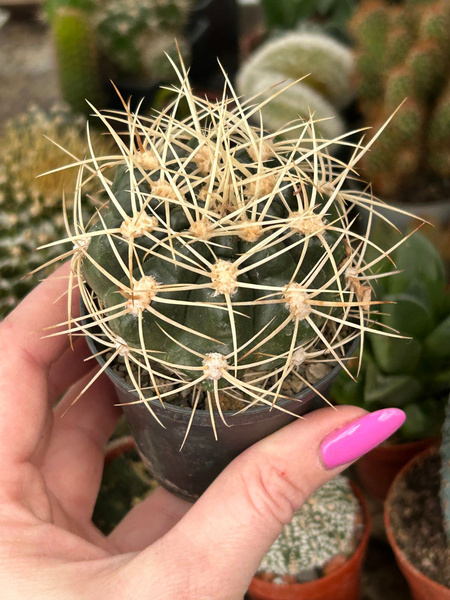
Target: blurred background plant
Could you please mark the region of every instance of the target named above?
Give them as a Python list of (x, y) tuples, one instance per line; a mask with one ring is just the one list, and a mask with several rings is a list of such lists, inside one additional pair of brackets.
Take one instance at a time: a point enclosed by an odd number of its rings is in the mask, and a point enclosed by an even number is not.
[(384, 198), (402, 202), (439, 200), (450, 191), (450, 185), (444, 181), (450, 176), (450, 3), (446, 0), (404, 0), (394, 4), (383, 0), (362, 0), (351, 21), (350, 28), (354, 38), (359, 106), (366, 124), (377, 130), (403, 101), (402, 106), (389, 126), (365, 158), (365, 178), (373, 183), (375, 192)]
[[(385, 407), (397, 407), (406, 411), (407, 419), (397, 435), (399, 441), (433, 438), (440, 434), (445, 406), (450, 388), (450, 295), (446, 290), (446, 278), (444, 264), (436, 249), (424, 236), (416, 232), (392, 254), (392, 258), (400, 273), (392, 277), (383, 277), (383, 273), (392, 270), (392, 263), (386, 260), (373, 283), (377, 299), (389, 302), (378, 315), (377, 320), (388, 329), (393, 328), (407, 339), (369, 335), (363, 353), (361, 370), (356, 383), (344, 372), (338, 379), (331, 392), (337, 403), (358, 405), (370, 411)], [(371, 240), (385, 249), (395, 243), (394, 235), (380, 223)], [(357, 360), (351, 369), (356, 377), (357, 371)]]
[[(34, 104), (29, 110), (7, 122), (0, 137), (0, 267), (2, 275), (0, 286), (0, 318), (10, 311), (51, 269), (44, 273), (24, 279), (27, 273), (62, 253), (62, 245), (51, 246), (39, 252), (38, 247), (51, 243), (65, 235), (65, 227), (62, 212), (62, 193), (64, 193), (69, 214), (73, 201), (73, 193), (76, 187), (77, 169), (69, 169), (58, 171), (43, 177), (39, 175), (75, 161), (49, 140), (58, 141), (59, 145), (81, 159), (89, 153), (86, 135), (86, 121), (84, 117), (73, 113), (64, 105), (57, 105), (46, 112)], [(100, 135), (93, 134), (93, 144), (98, 150), (107, 153), (110, 146)], [(88, 184), (87, 193), (95, 195), (95, 189)]]

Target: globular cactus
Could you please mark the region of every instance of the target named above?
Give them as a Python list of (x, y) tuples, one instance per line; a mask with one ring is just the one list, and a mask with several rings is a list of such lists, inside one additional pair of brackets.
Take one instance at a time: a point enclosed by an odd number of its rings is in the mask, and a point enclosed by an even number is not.
[[(45, 172), (60, 168), (65, 153), (43, 136), (56, 140), (74, 155), (83, 156), (88, 149), (85, 137), (85, 118), (74, 115), (66, 106), (58, 105), (46, 112), (34, 105), (26, 112), (5, 123), (0, 146), (0, 263), (2, 276), (0, 287), (0, 317), (9, 311), (39, 280), (42, 275), (23, 279), (28, 273), (41, 265), (43, 259), (50, 261), (60, 256), (63, 246), (53, 245), (38, 253), (37, 247), (56, 242), (66, 231), (61, 210), (62, 194), (67, 193), (67, 208), (69, 213), (77, 179), (77, 169), (58, 171), (44, 177), (37, 177)], [(86, 182), (85, 192), (94, 193), (94, 186)], [(106, 144), (101, 144), (102, 151), (106, 151)]]
[[(106, 366), (121, 356), (139, 397), (151, 411), (151, 401), (161, 401), (180, 392), (206, 393), (209, 409), (221, 411), (220, 394), (238, 395), (244, 408), (261, 402), (272, 407), (281, 396), (282, 383), (308, 359), (343, 362), (347, 342), (365, 332), (371, 304), (367, 275), (383, 253), (368, 268), (364, 264), (365, 245), (352, 227), (348, 213), (355, 204), (370, 209), (373, 199), (359, 190), (345, 190), (345, 180), (364, 151), (358, 144), (348, 166), (328, 155), (326, 143), (316, 137), (313, 120), (303, 124), (300, 138), (277, 141), (261, 127), (252, 126), (248, 121), (260, 108), (241, 105), (232, 88), (216, 103), (193, 96), (183, 66), (178, 99), (155, 118), (147, 119), (126, 112), (124, 117), (100, 115), (118, 145), (117, 157), (92, 157), (90, 168), (110, 199), (94, 220), (85, 224), (78, 209), (70, 242), (73, 246), (72, 273), (77, 276), (89, 318), (71, 324), (71, 331), (84, 331), (108, 356)], [(190, 108), (190, 116), (178, 121), (175, 110), (182, 98)], [(113, 128), (128, 124), (130, 139), (125, 142)], [(103, 172), (114, 165), (116, 171), (112, 183)], [(145, 373), (150, 385), (140, 386)]]
[(441, 503), (443, 516), (444, 528), (447, 540), (450, 548), (450, 396), (447, 403), (445, 418), (442, 433), (442, 439), (440, 451), (441, 457)]
[(187, 46), (183, 38), (184, 29), (187, 23), (192, 0), (107, 0), (97, 4), (94, 17), (98, 46), (104, 55), (117, 71), (118, 76), (129, 78), (138, 77), (154, 81), (173, 79), (173, 71), (164, 53), (174, 58), (178, 56), (177, 41), (185, 56), (187, 55)]
[(78, 2), (71, 0), (47, 0), (46, 9), (49, 22), (51, 26), (56, 52), (60, 85), (63, 99), (77, 112), (84, 113), (90, 111), (86, 100), (97, 105), (102, 104), (103, 96), (98, 55), (94, 28), (92, 22), (92, 13), (93, 3), (88, 1)]
[(338, 558), (343, 561), (349, 558), (355, 550), (360, 538), (363, 521), (361, 507), (346, 477), (339, 475), (318, 489), (302, 506), (295, 514), (291, 522), (284, 526), (282, 532), (263, 559), (256, 574), (275, 583), (300, 583), (321, 577), (334, 560)]
[(392, 5), (384, 0), (364, 0), (353, 17), (351, 28), (354, 38), (358, 90), (360, 106), (367, 123), (376, 129), (405, 100), (389, 129), (365, 160), (367, 178), (373, 182), (377, 193), (406, 202), (412, 191), (418, 183), (450, 174), (450, 48), (450, 4), (445, 0), (405, 0), (399, 4)]
[[(242, 66), (237, 78), (237, 86), (240, 93), (247, 99), (257, 95), (259, 103), (272, 96), (277, 84), (294, 83), (262, 108), (265, 126), (273, 131), (283, 128), (288, 121), (295, 120), (300, 116), (306, 119), (313, 113), (315, 120), (326, 119), (317, 124), (317, 129), (324, 138), (334, 138), (344, 133), (344, 124), (339, 111), (348, 104), (354, 95), (354, 90), (351, 82), (354, 64), (351, 51), (343, 44), (324, 33), (295, 32), (284, 35), (261, 45)], [(304, 77), (301, 82), (297, 80)]]
[[(402, 272), (394, 277), (383, 277), (383, 272), (393, 267), (387, 260), (379, 271), (380, 277), (374, 285), (377, 299), (388, 302), (376, 318), (385, 328), (392, 327), (406, 338), (402, 339), (368, 335), (363, 358), (363, 366), (357, 383), (345, 374), (341, 374), (333, 389), (333, 397), (340, 403), (358, 404), (369, 410), (392, 406), (401, 408), (407, 413), (407, 418), (398, 435), (405, 440), (438, 436), (442, 425), (443, 411), (450, 388), (450, 296), (445, 292), (446, 279), (443, 261), (430, 241), (419, 233), (415, 233), (391, 255), (395, 265)], [(384, 226), (375, 231), (374, 241), (380, 245), (389, 244), (390, 233)]]

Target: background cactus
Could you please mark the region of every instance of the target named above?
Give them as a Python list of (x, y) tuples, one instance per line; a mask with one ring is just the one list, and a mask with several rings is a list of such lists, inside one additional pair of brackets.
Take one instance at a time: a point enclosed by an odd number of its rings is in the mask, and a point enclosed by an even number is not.
[(273, 583), (299, 583), (323, 576), (328, 564), (334, 557), (347, 558), (354, 552), (361, 536), (362, 522), (361, 507), (346, 477), (339, 475), (326, 483), (311, 496), (295, 514), (291, 522), (284, 526), (282, 532), (263, 559), (257, 573), (267, 578), (273, 576)]
[(99, 47), (106, 58), (117, 71), (118, 75), (129, 79), (137, 76), (152, 81), (173, 79), (173, 70), (165, 55), (167, 52), (173, 59), (178, 56), (175, 39), (182, 49), (183, 55), (187, 57), (188, 49), (183, 39), (183, 32), (188, 20), (192, 0), (107, 0), (97, 4), (94, 18)]
[[(66, 233), (61, 207), (63, 191), (67, 196), (67, 206), (69, 213), (77, 177), (77, 169), (59, 171), (47, 176), (37, 178), (43, 173), (60, 167), (65, 153), (43, 136), (59, 142), (73, 155), (83, 156), (87, 150), (85, 131), (86, 126), (84, 117), (74, 115), (67, 107), (59, 105), (46, 112), (34, 105), (25, 113), (5, 123), (0, 146), (0, 263), (2, 275), (0, 287), (0, 315), (2, 316), (16, 305), (21, 298), (36, 284), (42, 275), (23, 279), (25, 275), (42, 264), (42, 260), (50, 261), (60, 255), (63, 248), (60, 244), (52, 246), (38, 253), (37, 247), (54, 242)], [(85, 193), (94, 193), (95, 187), (87, 181)], [(96, 147), (106, 151), (106, 143), (96, 139)], [(83, 210), (89, 209), (87, 201)]]
[[(333, 397), (340, 403), (358, 404), (369, 410), (392, 406), (401, 408), (407, 413), (407, 420), (398, 433), (405, 439), (417, 439), (439, 435), (443, 417), (443, 411), (450, 387), (450, 296), (445, 292), (446, 279), (443, 261), (430, 241), (417, 232), (392, 254), (395, 266), (403, 272), (391, 278), (380, 277), (374, 284), (376, 298), (392, 303), (383, 307), (376, 319), (386, 327), (393, 327), (409, 339), (398, 339), (369, 335), (364, 350), (362, 371), (359, 375), (357, 383), (344, 374), (340, 375), (333, 389)], [(374, 237), (375, 242), (387, 246), (393, 234), (380, 226)], [(393, 266), (387, 260), (379, 271), (380, 275)]]
[(306, 78), (294, 84), (261, 109), (266, 127), (273, 131), (283, 128), (288, 121), (297, 120), (299, 116), (308, 119), (311, 111), (315, 119), (327, 119), (317, 124), (317, 129), (324, 138), (334, 138), (344, 133), (344, 124), (339, 114), (341, 109), (349, 103), (353, 96), (354, 91), (351, 82), (354, 66), (351, 51), (343, 44), (335, 40), (325, 33), (293, 32), (262, 44), (241, 67), (237, 80), (238, 91), (248, 99), (259, 93), (258, 102), (273, 96), (274, 86), (287, 82), (292, 83), (302, 77)]
[(75, 0), (46, 0), (46, 13), (52, 29), (57, 57), (59, 78), (62, 96), (75, 112), (86, 113), (90, 111), (85, 99), (99, 106), (103, 101), (102, 80), (100, 76), (99, 63), (94, 28), (92, 22), (92, 10), (95, 4), (87, 0), (83, 1)]
[(357, 81), (360, 106), (367, 123), (377, 129), (401, 103), (405, 102), (388, 129), (371, 152), (365, 156), (366, 177), (373, 182), (377, 193), (406, 202), (417, 184), (450, 175), (450, 41), (450, 4), (445, 0), (405, 0), (394, 5), (382, 0), (364, 0), (350, 22), (356, 48)]

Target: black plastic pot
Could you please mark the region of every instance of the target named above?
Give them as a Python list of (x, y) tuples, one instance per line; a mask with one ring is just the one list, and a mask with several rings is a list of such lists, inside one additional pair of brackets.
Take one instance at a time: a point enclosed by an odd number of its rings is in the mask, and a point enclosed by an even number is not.
[[(295, 416), (265, 406), (252, 408), (243, 413), (223, 412), (228, 426), (223, 423), (218, 414), (215, 423), (218, 437), (215, 441), (209, 410), (196, 410), (186, 442), (180, 451), (191, 416), (191, 410), (166, 403), (164, 408), (158, 401), (151, 401), (152, 410), (164, 426), (159, 424), (143, 403), (125, 405), (139, 399), (137, 392), (113, 370), (108, 367), (105, 372), (114, 384), (120, 402), (124, 404), (123, 410), (129, 422), (139, 452), (147, 468), (161, 485), (184, 500), (195, 501), (234, 458), (251, 445), (294, 420)], [(298, 416), (324, 406), (324, 400), (307, 387), (291, 400), (278, 401), (276, 405)], [(326, 376), (314, 386), (324, 395), (340, 371), (340, 366), (336, 365)], [(93, 354), (98, 354), (98, 349), (91, 338), (86, 339)], [(349, 347), (348, 356), (352, 355), (356, 349), (358, 340)], [(104, 357), (97, 356), (99, 363), (104, 365)], [(81, 314), (86, 314), (83, 305)]]

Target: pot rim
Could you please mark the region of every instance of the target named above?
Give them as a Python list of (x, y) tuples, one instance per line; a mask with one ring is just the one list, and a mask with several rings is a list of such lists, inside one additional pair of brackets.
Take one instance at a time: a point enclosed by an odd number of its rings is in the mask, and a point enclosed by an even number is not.
[[(139, 398), (138, 394), (133, 386), (128, 383), (121, 377), (109, 366), (104, 371), (114, 384), (135, 396)], [(311, 387), (306, 386), (302, 391), (290, 398), (277, 401), (276, 405), (284, 408), (294, 401), (303, 401), (312, 391)], [(341, 367), (338, 363), (322, 378), (315, 385), (319, 390), (327, 387), (333, 380), (341, 369)], [(96, 359), (103, 368), (106, 361), (103, 355), (98, 355), (98, 349), (93, 338), (89, 335), (85, 335), (86, 342), (93, 355), (97, 355)], [(165, 401), (164, 405), (166, 410), (168, 408), (176, 414), (192, 414), (192, 409), (180, 407)], [(354, 339), (349, 342), (349, 346), (344, 358), (351, 358), (359, 346), (360, 338), (360, 333)], [(255, 406), (250, 408), (245, 412), (255, 415), (261, 414), (269, 412), (267, 404), (259, 407)], [(82, 299), (81, 300), (81, 315), (87, 318), (89, 317)], [(196, 409), (195, 413), (201, 416), (205, 416), (209, 415), (209, 410)], [(241, 411), (232, 410), (230, 411), (223, 411), (224, 416), (235, 415)], [(159, 404), (155, 399), (148, 404)]]
[(439, 445), (437, 444), (424, 450), (412, 458), (399, 472), (396, 476), (389, 490), (384, 506), (384, 522), (386, 534), (390, 545), (399, 563), (403, 568), (406, 571), (416, 579), (426, 583), (429, 588), (441, 594), (446, 593), (450, 599), (450, 589), (443, 585), (435, 581), (426, 575), (411, 563), (411, 562), (398, 544), (394, 533), (394, 529), (390, 517), (392, 500), (397, 486), (406, 473), (417, 464), (439, 451)]

